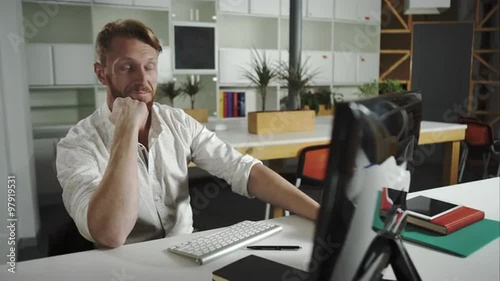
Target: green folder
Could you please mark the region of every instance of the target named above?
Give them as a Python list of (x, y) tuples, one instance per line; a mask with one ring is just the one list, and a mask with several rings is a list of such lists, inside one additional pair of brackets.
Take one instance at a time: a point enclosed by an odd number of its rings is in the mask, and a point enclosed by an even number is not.
[[(462, 257), (467, 257), (500, 236), (500, 222), (488, 219), (484, 219), (466, 227), (447, 235), (442, 235), (411, 225), (407, 224), (402, 235), (403, 239), (412, 242), (455, 255)], [(379, 215), (379, 204), (377, 204), (374, 219), (373, 227), (379, 230), (383, 228), (384, 224), (383, 220)]]

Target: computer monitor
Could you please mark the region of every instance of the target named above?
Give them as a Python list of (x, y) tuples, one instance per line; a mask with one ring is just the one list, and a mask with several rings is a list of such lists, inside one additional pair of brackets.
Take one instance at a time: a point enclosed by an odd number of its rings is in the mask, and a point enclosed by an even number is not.
[(375, 183), (366, 185), (372, 176), (367, 172), (369, 165), (380, 164), (390, 156), (394, 156), (399, 164), (411, 160), (418, 141), (422, 114), (421, 92), (406, 92), (404, 93), (389, 94), (366, 100), (337, 103), (328, 163), (322, 200), (314, 238), (314, 245), (309, 270), (309, 280), (336, 280), (347, 281), (352, 279), (370, 243), (377, 233), (372, 228), (378, 188)]
[(216, 40), (215, 23), (188, 22), (173, 22), (173, 40), (174, 74), (214, 74), (216, 70), (216, 57), (215, 52)]

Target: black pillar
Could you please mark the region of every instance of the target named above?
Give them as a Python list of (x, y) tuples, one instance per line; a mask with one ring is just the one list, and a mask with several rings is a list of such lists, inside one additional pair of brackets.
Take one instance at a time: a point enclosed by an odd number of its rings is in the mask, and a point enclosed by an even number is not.
[[(289, 37), (289, 68), (292, 68), (296, 70), (299, 69), (301, 62), (302, 40), (302, 0), (290, 0), (290, 8)], [(298, 103), (297, 95), (299, 94), (294, 90), (289, 88), (288, 103), (287, 107), (290, 110), (298, 109), (300, 106)]]

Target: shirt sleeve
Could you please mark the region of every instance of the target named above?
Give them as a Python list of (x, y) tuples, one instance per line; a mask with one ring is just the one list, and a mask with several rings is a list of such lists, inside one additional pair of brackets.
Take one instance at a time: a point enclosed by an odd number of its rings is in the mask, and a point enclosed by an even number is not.
[(228, 144), (219, 139), (214, 132), (210, 131), (203, 125), (185, 113), (186, 123), (192, 136), (191, 150), (192, 160), (197, 166), (220, 178), (224, 179), (231, 185), (232, 191), (249, 198), (254, 198), (248, 192), (248, 180), (252, 167), (256, 164), (262, 164), (262, 162), (249, 155), (243, 155)]
[(98, 168), (97, 162), (94, 156), (83, 146), (75, 144), (76, 140), (71, 142), (63, 140), (58, 143), (56, 163), (57, 169), (57, 176), (63, 190), (62, 195), (64, 204), (67, 211), (74, 221), (81, 235), (91, 242), (95, 242), (90, 234), (87, 221), (87, 214), (89, 202), (92, 195), (95, 191), (102, 178)]

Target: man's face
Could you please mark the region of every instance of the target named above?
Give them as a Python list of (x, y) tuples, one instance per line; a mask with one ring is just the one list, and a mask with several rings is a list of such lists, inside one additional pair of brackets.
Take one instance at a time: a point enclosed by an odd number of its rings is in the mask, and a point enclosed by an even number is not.
[(106, 65), (95, 63), (95, 71), (99, 79), (104, 85), (108, 86), (107, 101), (110, 108), (117, 97), (129, 97), (135, 100), (141, 101), (147, 104), (148, 109), (151, 109), (156, 91), (158, 74), (157, 70), (158, 56), (158, 52), (151, 46), (143, 42), (136, 39), (117, 37), (112, 40), (111, 49), (107, 54), (106, 61)]

